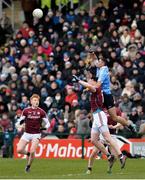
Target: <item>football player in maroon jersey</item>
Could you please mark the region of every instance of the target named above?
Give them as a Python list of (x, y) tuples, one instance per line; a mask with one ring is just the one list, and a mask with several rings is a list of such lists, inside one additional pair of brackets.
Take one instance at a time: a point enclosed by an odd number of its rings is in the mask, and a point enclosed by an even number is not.
[[(17, 147), (17, 152), (21, 154), (27, 155), (27, 165), (25, 169), (26, 172), (29, 172), (30, 170), (31, 165), (34, 158), (34, 156), (36, 149), (38, 146), (41, 136), (41, 129), (42, 121), (46, 122), (45, 123), (45, 128), (47, 129), (50, 125), (48, 118), (45, 111), (39, 107), (38, 108), (40, 99), (39, 95), (35, 94), (33, 94), (30, 99), (31, 106), (24, 109), (20, 118), (16, 124), (16, 128), (17, 127), (22, 124), (25, 123), (25, 131), (20, 140)], [(32, 143), (30, 148), (30, 152), (29, 152), (25, 150), (26, 146), (31, 140), (31, 144)]]
[(73, 75), (74, 80), (79, 83), (86, 88), (88, 88), (91, 92), (90, 101), (92, 114), (93, 118), (93, 122), (91, 132), (91, 141), (93, 145), (108, 157), (109, 165), (110, 169), (111, 169), (114, 163), (115, 159), (114, 155), (112, 155), (106, 150), (104, 145), (99, 140), (100, 134), (102, 135), (106, 142), (110, 144), (110, 145), (113, 149), (117, 155), (120, 160), (121, 166), (122, 169), (125, 166), (126, 156), (124, 156), (116, 144), (116, 143), (112, 137), (111, 136), (108, 127), (108, 123), (107, 125), (108, 120), (105, 111), (104, 113), (103, 97), (101, 89), (101, 87), (98, 88), (97, 85), (96, 77), (95, 76), (94, 78), (92, 73), (92, 78), (90, 79), (86, 82), (82, 80), (80, 80), (77, 76)]
[[(88, 164), (88, 168), (86, 174), (91, 174), (93, 165), (94, 164), (94, 160), (96, 156), (96, 155), (100, 153), (99, 149), (94, 146), (92, 152), (89, 157)], [(123, 126), (119, 123), (114, 122), (106, 111), (108, 120), (108, 125), (110, 133), (110, 134), (114, 135), (115, 134), (117, 133), (115, 132), (117, 128), (121, 127)], [(107, 145), (107, 141), (106, 143), (104, 139), (101, 135), (100, 140), (101, 142), (107, 146), (108, 146), (109, 150), (111, 153), (112, 154), (116, 157), (114, 158), (117, 158), (117, 155), (113, 148), (110, 147), (108, 143)], [(121, 112), (118, 107), (117, 109), (116, 107), (116, 111), (117, 115), (120, 115), (120, 117), (122, 113)], [(114, 166), (110, 167), (109, 165), (107, 172), (110, 173), (111, 173), (112, 167)], [(115, 142), (116, 140), (116, 147), (117, 145), (119, 149), (119, 147), (117, 143), (116, 137), (115, 136), (111, 137), (114, 138)], [(124, 168), (124, 167), (125, 166), (121, 167)], [(90, 121), (92, 121), (91, 119)]]

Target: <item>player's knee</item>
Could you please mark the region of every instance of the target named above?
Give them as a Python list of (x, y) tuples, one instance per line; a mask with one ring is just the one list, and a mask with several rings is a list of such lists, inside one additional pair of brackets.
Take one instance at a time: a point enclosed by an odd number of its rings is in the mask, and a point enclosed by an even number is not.
[(22, 154), (23, 153), (23, 149), (21, 148), (17, 148), (17, 153)]
[(108, 145), (109, 143), (110, 145), (111, 139), (109, 137), (104, 137), (104, 138)]
[(93, 139), (91, 139), (91, 143), (94, 144), (95, 144), (95, 140)]
[(30, 153), (31, 156), (34, 156), (35, 152), (35, 150), (31, 150)]
[(94, 145), (98, 144), (97, 143), (97, 139), (93, 139), (95, 138), (91, 139), (91, 143)]

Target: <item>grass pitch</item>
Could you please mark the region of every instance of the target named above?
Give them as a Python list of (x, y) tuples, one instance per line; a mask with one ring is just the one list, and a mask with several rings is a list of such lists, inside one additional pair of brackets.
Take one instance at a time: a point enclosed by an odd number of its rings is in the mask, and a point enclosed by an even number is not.
[(18, 159), (0, 159), (0, 179), (145, 179), (145, 159), (127, 159), (127, 161), (125, 169), (121, 170), (120, 171), (120, 167), (119, 160), (115, 163), (111, 174), (107, 174), (107, 170), (108, 162), (105, 160), (96, 160), (94, 164), (93, 170), (91, 175), (87, 175), (85, 174), (87, 167), (87, 160), (74, 160), (46, 159), (35, 159), (30, 173), (25, 173), (24, 168), (25, 168), (26, 160)]

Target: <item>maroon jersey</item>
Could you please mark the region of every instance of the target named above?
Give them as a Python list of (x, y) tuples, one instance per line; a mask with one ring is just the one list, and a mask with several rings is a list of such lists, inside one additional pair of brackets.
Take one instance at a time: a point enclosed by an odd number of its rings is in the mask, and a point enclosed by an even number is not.
[(33, 134), (40, 133), (40, 129), (43, 118), (46, 118), (47, 116), (45, 112), (45, 111), (38, 107), (37, 108), (27, 107), (29, 108), (25, 108), (22, 113), (22, 118), (24, 118), (25, 122), (25, 131), (28, 133)]
[[(108, 124), (109, 125), (113, 125), (113, 126), (117, 124), (117, 122), (112, 120), (109, 114), (107, 112)], [(121, 116), (121, 112), (119, 108), (116, 108), (116, 112), (117, 116)], [(111, 134), (115, 134), (116, 130), (114, 129), (109, 129), (110, 133)]]
[(90, 99), (91, 98), (90, 100), (92, 113), (93, 112), (96, 111), (98, 108), (103, 109), (103, 96), (101, 90), (101, 86), (100, 88), (96, 88), (96, 92), (92, 92)]

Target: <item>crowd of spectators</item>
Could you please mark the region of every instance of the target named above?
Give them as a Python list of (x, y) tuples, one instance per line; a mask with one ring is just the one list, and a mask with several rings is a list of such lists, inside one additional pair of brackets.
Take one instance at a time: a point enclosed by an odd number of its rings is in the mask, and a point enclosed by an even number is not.
[[(17, 31), (15, 31), (11, 39), (0, 48), (0, 128), (3, 133), (15, 132), (15, 124), (23, 109), (29, 105), (29, 97), (34, 93), (41, 95), (41, 101), (40, 106), (47, 112), (51, 125), (47, 133), (57, 133), (58, 138), (79, 138), (80, 136), (75, 134), (86, 133), (86, 138), (90, 132), (89, 123), (88, 119), (91, 118), (90, 113), (89, 92), (84, 90), (81, 86), (72, 81), (72, 75), (77, 75), (83, 79), (87, 78), (86, 65), (88, 54), (90, 48), (94, 50), (98, 56), (102, 55), (106, 58), (110, 71), (112, 93), (116, 104), (123, 112), (122, 114), (128, 117), (137, 127), (140, 133), (145, 133), (145, 46), (144, 48), (145, 40), (145, 2), (142, 0), (132, 0), (130, 4), (126, 4), (131, 1), (117, 0), (119, 1), (110, 0), (108, 9), (105, 7), (102, 1), (99, 1), (93, 9), (89, 12), (83, 9), (77, 10), (71, 10), (65, 14), (58, 11), (46, 10), (42, 19), (33, 18), (33, 26), (31, 26), (25, 21)], [(66, 133), (70, 133), (69, 137)]]

